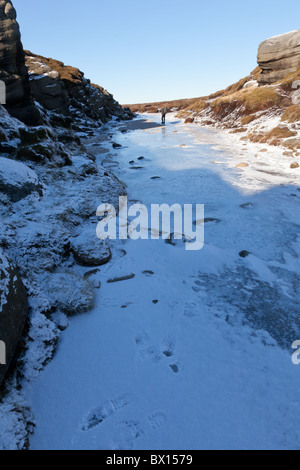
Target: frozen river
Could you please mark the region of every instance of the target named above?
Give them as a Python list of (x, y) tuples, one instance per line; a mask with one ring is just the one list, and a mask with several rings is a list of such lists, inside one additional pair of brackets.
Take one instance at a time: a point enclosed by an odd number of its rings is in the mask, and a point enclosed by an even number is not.
[[(97, 290), (97, 304), (93, 311), (71, 319), (70, 326), (62, 336), (55, 357), (36, 380), (26, 386), (25, 395), (38, 423), (31, 441), (31, 449), (183, 449), (295, 449), (300, 447), (300, 368), (291, 363), (292, 342), (300, 339), (299, 300), (299, 252), (300, 188), (299, 173), (292, 172), (276, 150), (260, 153), (260, 147), (241, 145), (220, 133), (181, 123), (171, 117), (166, 126), (123, 133), (114, 128), (112, 138), (123, 146), (111, 155), (99, 154), (98, 159), (128, 185), (128, 201), (139, 201), (148, 206), (155, 203), (205, 204), (205, 245), (201, 251), (186, 251), (183, 243), (169, 244), (162, 240), (129, 240), (123, 244), (124, 257), (117, 255), (93, 277), (93, 282), (101, 281), (101, 289)], [(122, 282), (107, 283), (107, 279), (131, 275), (136, 277)], [(248, 167), (236, 169), (238, 163), (248, 163)]]

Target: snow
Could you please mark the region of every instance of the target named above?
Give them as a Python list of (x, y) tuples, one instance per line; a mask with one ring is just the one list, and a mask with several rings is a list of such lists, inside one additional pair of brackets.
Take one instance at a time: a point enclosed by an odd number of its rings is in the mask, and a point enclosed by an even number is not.
[[(96, 155), (98, 165), (104, 160), (127, 186), (129, 199), (148, 205), (152, 203), (205, 203), (205, 217), (219, 219), (220, 223), (205, 224), (205, 245), (202, 251), (190, 253), (182, 246), (174, 247), (161, 240), (112, 242), (113, 260), (93, 274), (92, 281), (101, 281), (101, 289), (95, 290), (95, 307), (89, 313), (72, 318), (68, 328), (60, 337), (59, 347), (53, 359), (37, 377), (24, 382), (22, 392), (33, 413), (36, 426), (30, 449), (298, 449), (300, 444), (299, 403), (300, 370), (291, 361), (291, 345), (300, 335), (298, 315), (299, 297), (299, 170), (289, 170), (290, 158), (283, 157), (280, 149), (257, 144), (245, 144), (236, 136), (224, 131), (207, 130), (195, 125), (186, 125), (169, 115), (167, 127), (114, 135), (114, 139), (124, 146), (113, 153)], [(71, 207), (77, 208), (78, 187), (71, 193), (64, 187)], [(115, 123), (113, 128), (106, 126), (89, 144), (95, 143), (106, 132), (117, 132), (119, 124)], [(138, 163), (142, 170), (131, 171), (129, 162), (143, 155), (147, 159)], [(135, 273), (134, 279), (111, 284), (108, 279)], [(32, 326), (44, 336), (44, 327), (39, 316)], [(104, 201), (97, 194), (91, 201), (94, 211)], [(239, 256), (241, 250), (248, 250), (250, 254), (245, 260)], [(242, 170), (234, 167), (242, 161), (250, 165)], [(51, 339), (52, 327), (41, 341)], [(86, 180), (79, 191), (88, 191)], [(76, 162), (81, 169), (83, 163), (79, 157)], [(57, 183), (57, 194), (63, 188)], [(261, 148), (267, 148), (267, 153), (260, 153)], [(79, 225), (74, 236), (83, 229)], [(154, 175), (162, 179), (151, 180)]]
[[(24, 449), (35, 424), (34, 434), (29, 438), (32, 449), (299, 449), (300, 440), (298, 390), (300, 385), (300, 370), (291, 362), (292, 342), (300, 338), (299, 309), (300, 240), (299, 231), (299, 170), (290, 170), (292, 157), (282, 157), (282, 149), (259, 144), (246, 143), (227, 131), (205, 129), (195, 124), (187, 125), (169, 114), (167, 127), (121, 133), (117, 131), (126, 125), (114, 121), (98, 130), (85, 143), (96, 156), (96, 164), (106, 166), (94, 174), (95, 164), (83, 154), (72, 155), (73, 166), (56, 170), (32, 165), (45, 189), (43, 199), (34, 194), (13, 205), (3, 197), (0, 201), (0, 241), (6, 246), (28, 289), (31, 314), (26, 348), (19, 371), (23, 376), (20, 382), (14, 377), (7, 386), (8, 392), (0, 404), (0, 449)], [(90, 234), (86, 241), (94, 249), (89, 236), (94, 229), (96, 243), (96, 207), (106, 202), (117, 206), (119, 194), (125, 189), (110, 173), (110, 168), (127, 186), (129, 204), (139, 201), (148, 207), (152, 203), (205, 204), (205, 218), (219, 219), (219, 223), (205, 223), (205, 247), (199, 252), (187, 252), (183, 244), (169, 245), (163, 240), (111, 241), (112, 261), (98, 269), (77, 266), (72, 258), (61, 261), (70, 241), (83, 239), (85, 233)], [(95, 303), (90, 311), (69, 319), (64, 312), (75, 313)], [(134, 278), (122, 282), (108, 283), (110, 279), (135, 274)], [(116, 151), (108, 150), (114, 140), (124, 146)], [(128, 162), (132, 160), (144, 169), (132, 171)], [(243, 249), (250, 253), (245, 259), (238, 255)], [(248, 167), (237, 169), (236, 164), (246, 162)], [(146, 118), (157, 121), (157, 114)]]
[(21, 187), (27, 183), (31, 184), (38, 185), (38, 178), (35, 172), (22, 163), (2, 157), (1, 156), (0, 165), (0, 179), (4, 184), (8, 185), (12, 185), (16, 187)]

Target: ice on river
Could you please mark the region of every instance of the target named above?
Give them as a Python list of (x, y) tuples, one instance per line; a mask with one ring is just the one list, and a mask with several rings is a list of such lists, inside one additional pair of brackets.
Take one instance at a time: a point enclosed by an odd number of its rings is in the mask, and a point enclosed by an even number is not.
[[(140, 130), (122, 134), (115, 131), (114, 140), (123, 145), (113, 155), (105, 158), (105, 162), (128, 187), (128, 199), (148, 205), (152, 203), (196, 203), (205, 205), (205, 247), (199, 252), (187, 252), (182, 245), (174, 246), (161, 240), (127, 241), (124, 245), (127, 255), (121, 258), (115, 257), (93, 277), (103, 285), (97, 292), (96, 308), (89, 313), (73, 318), (67, 331), (63, 334), (55, 357), (36, 380), (27, 385), (24, 392), (38, 425), (30, 443), (32, 449), (294, 449), (300, 448), (300, 368), (291, 363), (292, 342), (300, 338), (299, 303), (299, 207), (300, 195), (299, 172), (289, 168), (289, 159), (282, 157), (280, 149), (267, 148), (268, 152), (259, 152), (264, 147), (254, 144), (244, 145), (235, 137), (221, 131), (209, 131), (195, 125), (186, 125), (170, 116), (166, 127)], [(106, 283), (109, 279), (131, 275), (136, 275), (122, 282)], [(236, 164), (245, 162), (248, 166), (237, 170)], [(98, 162), (102, 162), (104, 155), (99, 153)]]

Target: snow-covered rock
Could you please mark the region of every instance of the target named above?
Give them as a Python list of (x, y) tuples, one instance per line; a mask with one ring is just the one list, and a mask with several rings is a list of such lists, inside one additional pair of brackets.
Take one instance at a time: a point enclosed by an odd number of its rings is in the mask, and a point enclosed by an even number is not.
[(258, 83), (257, 80), (248, 80), (250, 81), (246, 82), (243, 88), (245, 89), (247, 88), (251, 88), (258, 87)]
[(60, 273), (47, 274), (44, 278), (43, 288), (53, 307), (58, 309), (69, 315), (73, 315), (87, 311), (93, 308), (95, 296), (94, 289), (92, 284), (75, 273), (69, 272), (62, 272)]
[(16, 202), (26, 197), (33, 192), (37, 192), (42, 196), (42, 186), (35, 172), (22, 163), (2, 157), (0, 160), (0, 191), (7, 195), (12, 202)]
[(99, 240), (96, 234), (96, 229), (89, 229), (88, 231), (84, 231), (76, 238), (71, 241), (71, 248), (74, 254), (76, 260), (81, 264), (87, 266), (98, 266), (103, 265), (109, 262), (112, 256), (110, 248), (108, 242), (106, 241)]

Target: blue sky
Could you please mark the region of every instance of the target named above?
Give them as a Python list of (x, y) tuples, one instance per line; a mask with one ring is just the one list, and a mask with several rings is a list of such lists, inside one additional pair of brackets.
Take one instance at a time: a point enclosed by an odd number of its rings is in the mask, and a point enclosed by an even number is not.
[(277, 0), (252, 0), (246, 3), (239, 0), (153, 0), (149, 1), (135, 0), (46, 0), (13, 0), (21, 27), (23, 46), (33, 52), (57, 59), (81, 69), (88, 78), (109, 90), (123, 104), (202, 96), (221, 89), (247, 75), (256, 65), (257, 46), (266, 38), (300, 28), (300, 0), (281, 1)]

